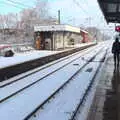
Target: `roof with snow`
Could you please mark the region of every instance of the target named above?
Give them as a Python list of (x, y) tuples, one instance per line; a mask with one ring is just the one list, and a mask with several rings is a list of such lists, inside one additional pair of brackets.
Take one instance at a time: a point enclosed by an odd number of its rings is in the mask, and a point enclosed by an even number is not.
[(57, 25), (46, 25), (38, 26), (34, 26), (34, 30), (35, 32), (40, 31), (67, 31), (71, 32), (80, 33), (80, 28), (71, 26), (69, 25), (63, 25), (59, 24), (61, 25), (57, 24), (59, 25), (55, 24)]

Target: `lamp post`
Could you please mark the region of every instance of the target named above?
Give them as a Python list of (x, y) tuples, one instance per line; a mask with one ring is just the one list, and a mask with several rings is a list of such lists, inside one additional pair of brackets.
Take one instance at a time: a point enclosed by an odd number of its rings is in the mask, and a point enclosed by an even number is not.
[(60, 10), (58, 10), (58, 24), (60, 24)]

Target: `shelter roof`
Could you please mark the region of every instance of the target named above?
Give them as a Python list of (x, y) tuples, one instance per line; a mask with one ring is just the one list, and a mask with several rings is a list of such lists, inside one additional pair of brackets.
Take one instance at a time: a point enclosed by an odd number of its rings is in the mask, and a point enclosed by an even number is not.
[(88, 33), (88, 32), (84, 30), (79, 28), (80, 27), (75, 27), (70, 25), (56, 24), (54, 25), (42, 25), (34, 26), (34, 32), (41, 31), (39, 32), (50, 31), (65, 31), (78, 33), (82, 32), (87, 33)]
[(115, 23), (120, 23), (120, 0), (98, 0), (98, 2), (103, 13), (105, 18), (108, 23), (110, 22)]

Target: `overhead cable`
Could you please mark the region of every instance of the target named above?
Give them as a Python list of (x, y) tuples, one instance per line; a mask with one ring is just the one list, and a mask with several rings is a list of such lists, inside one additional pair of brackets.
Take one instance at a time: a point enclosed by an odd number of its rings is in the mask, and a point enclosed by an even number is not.
[(82, 6), (78, 1), (74, 0), (73, 1), (77, 6), (81, 8), (84, 13), (88, 15), (88, 13)]
[(6, 4), (10, 5), (19, 9), (23, 9), (23, 7), (17, 6), (14, 4), (9, 3), (2, 1), (0, 1), (0, 4), (5, 4), (6, 6)]
[(31, 7), (31, 6), (24, 4), (23, 3), (11, 0), (7, 0), (7, 1), (12, 3), (18, 5), (25, 7)]

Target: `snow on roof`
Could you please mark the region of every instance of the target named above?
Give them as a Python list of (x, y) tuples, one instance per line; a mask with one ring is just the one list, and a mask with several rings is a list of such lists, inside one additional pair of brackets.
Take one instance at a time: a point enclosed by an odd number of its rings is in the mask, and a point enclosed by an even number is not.
[(88, 33), (88, 32), (84, 30), (80, 30), (83, 31), (81, 32)]
[(34, 30), (35, 32), (40, 31), (66, 31), (73, 32), (80, 33), (80, 28), (71, 26), (69, 25), (63, 25), (59, 24), (61, 25), (46, 25), (38, 26), (34, 26)]

